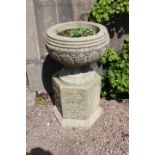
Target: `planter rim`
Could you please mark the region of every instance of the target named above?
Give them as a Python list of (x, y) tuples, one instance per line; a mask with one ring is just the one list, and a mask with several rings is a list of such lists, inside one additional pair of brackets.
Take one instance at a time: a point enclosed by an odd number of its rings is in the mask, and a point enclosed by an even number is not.
[[(46, 32), (46, 34), (50, 39), (58, 41), (69, 42), (76, 42), (89, 41), (97, 39), (103, 37), (107, 34), (107, 30), (106, 27), (100, 24), (94, 22), (80, 21), (73, 21), (69, 22), (66, 22), (58, 24), (55, 25), (48, 28)], [(74, 28), (78, 28), (78, 25), (79, 24), (79, 25), (83, 25), (84, 26), (79, 26), (80, 27), (88, 26), (89, 28), (89, 26), (96, 27), (99, 31), (95, 34), (90, 36), (82, 37), (66, 37), (57, 35), (57, 32), (61, 29), (65, 27), (67, 27), (63, 30), (67, 29), (68, 26)]]

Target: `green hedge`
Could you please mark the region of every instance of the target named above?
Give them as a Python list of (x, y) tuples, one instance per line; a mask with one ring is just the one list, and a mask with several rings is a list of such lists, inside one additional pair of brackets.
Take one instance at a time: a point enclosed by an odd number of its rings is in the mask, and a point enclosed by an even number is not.
[(121, 52), (115, 52), (113, 48), (110, 48), (102, 57), (100, 61), (104, 68), (103, 72), (101, 74), (102, 80), (101, 93), (101, 97), (105, 97), (108, 99), (119, 99), (128, 98), (129, 96), (129, 43), (128, 39), (124, 39), (124, 44)]
[(115, 15), (121, 14), (125, 14), (129, 12), (129, 0), (98, 0), (92, 9), (91, 14), (89, 20), (94, 21), (99, 23), (106, 22), (104, 21), (108, 22), (111, 18), (115, 17)]

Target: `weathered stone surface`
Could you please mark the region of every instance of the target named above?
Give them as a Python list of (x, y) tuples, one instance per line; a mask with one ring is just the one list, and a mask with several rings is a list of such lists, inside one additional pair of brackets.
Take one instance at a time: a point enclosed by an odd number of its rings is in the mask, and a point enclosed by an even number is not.
[(43, 22), (45, 17), (44, 14), (44, 6), (42, 5), (40, 5), (40, 1), (38, 0), (33, 0), (34, 4), (34, 8), (36, 21), (37, 32), (44, 32), (45, 30), (45, 23)]
[(44, 33), (48, 27), (49, 27), (57, 23), (56, 12), (56, 4), (55, 0), (33, 0), (34, 2), (35, 9), (35, 13), (36, 21), (37, 31), (40, 32)]
[[(104, 52), (105, 52), (110, 41), (109, 36), (107, 30), (103, 25), (95, 23), (89, 22), (67, 22), (65, 23), (61, 23), (49, 28), (47, 31), (46, 42), (46, 46), (51, 57), (59, 63), (60, 63), (66, 66), (81, 66), (89, 64), (98, 60)], [(56, 32), (65, 30), (66, 29), (77, 28), (80, 27), (96, 29), (99, 31), (94, 35), (86, 37), (73, 38), (67, 37), (63, 37), (56, 34), (58, 33)]]
[(44, 32), (46, 32), (47, 29), (52, 26), (56, 24), (57, 22), (58, 24), (57, 13), (57, 9), (55, 5), (44, 5), (44, 18), (42, 22), (46, 25), (45, 26)]
[(88, 18), (91, 11), (91, 9), (95, 3), (97, 1), (95, 0), (88, 0), (90, 1), (86, 0), (87, 1), (81, 0), (73, 0), (73, 6), (72, 4), (74, 11), (74, 20), (77, 21), (81, 20), (84, 21), (88, 21)]
[(66, 0), (68, 1), (65, 0), (61, 1), (63, 0), (58, 0), (57, 2), (58, 16), (58, 23), (69, 21), (73, 21), (74, 19), (74, 12), (72, 2), (72, 0)]
[[(74, 126), (74, 122), (72, 125), (73, 120), (75, 120), (76, 124), (76, 126), (78, 126), (78, 122), (80, 123), (79, 126), (83, 126), (87, 121), (89, 122), (87, 125), (91, 122), (91, 120), (95, 121), (92, 116), (90, 120), (91, 115), (95, 115), (97, 114), (93, 114), (97, 111), (101, 111), (99, 110), (99, 106), (100, 96), (101, 78), (100, 77), (96, 72), (92, 71), (94, 73), (89, 72), (83, 73), (83, 76), (79, 77), (78, 77), (79, 83), (78, 82), (79, 85), (71, 83), (71, 84), (64, 82), (60, 79), (59, 74), (55, 75), (53, 78), (53, 84), (54, 94), (56, 109), (57, 110), (56, 115), (61, 123), (67, 122), (66, 127), (69, 122), (71, 122), (70, 126)], [(83, 81), (85, 76), (88, 76), (88, 73), (91, 77), (93, 75), (93, 77), (86, 82), (80, 84), (80, 81)], [(74, 77), (74, 80), (80, 74), (75, 74), (72, 77), (70, 76), (72, 82)], [(96, 118), (96, 119), (99, 117), (98, 114)]]
[(40, 56), (41, 58), (45, 58), (47, 54), (48, 53), (46, 48), (45, 45), (45, 33), (41, 32), (39, 32), (37, 33), (39, 42), (40, 52)]
[(40, 58), (40, 54), (38, 40), (37, 32), (35, 24), (35, 18), (34, 9), (34, 5), (32, 0), (27, 0), (26, 5), (27, 5), (26, 8), (27, 9), (26, 14), (27, 12), (26, 21), (26, 33), (27, 31), (26, 36), (26, 56), (27, 60), (39, 60)]
[(45, 92), (45, 91), (42, 80), (42, 67), (43, 63), (29, 63), (31, 64), (27, 64), (27, 70), (26, 68), (27, 72), (27, 73), (29, 80), (29, 86), (31, 90), (39, 90)]
[(82, 120), (78, 119), (64, 119), (61, 115), (56, 106), (54, 106), (54, 110), (53, 108), (56, 117), (57, 117), (58, 120), (62, 127), (72, 127), (76, 128), (75, 127), (79, 128), (80, 126), (80, 128), (89, 129), (98, 119), (102, 113), (102, 111), (101, 107), (97, 107), (96, 109), (88, 119), (84, 120), (80, 119)]
[(33, 91), (28, 88), (26, 88), (26, 106), (33, 106), (35, 103), (35, 97), (36, 95), (34, 91)]
[(80, 85), (88, 83), (94, 78), (96, 74), (95, 73), (89, 66), (86, 66), (82, 67), (71, 67), (73, 68), (68, 67), (64, 67), (60, 70), (59, 75), (59, 79), (68, 85), (72, 85), (72, 86), (76, 85)]
[[(57, 23), (56, 12), (56, 4), (55, 0), (32, 0), (34, 1), (35, 15), (35, 19), (37, 31), (36, 33), (38, 37), (39, 47), (40, 48), (39, 52), (41, 57), (44, 58), (45, 58), (47, 51), (45, 47), (45, 31), (46, 31), (48, 27), (55, 25)], [(35, 26), (34, 24), (33, 27)]]
[(56, 0), (36, 0), (39, 1), (39, 4), (45, 6), (55, 6), (56, 4)]

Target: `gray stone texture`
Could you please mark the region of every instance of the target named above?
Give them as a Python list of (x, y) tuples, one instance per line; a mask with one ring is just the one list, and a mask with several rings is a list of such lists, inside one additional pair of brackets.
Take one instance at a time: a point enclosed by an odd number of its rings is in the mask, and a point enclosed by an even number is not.
[[(91, 22), (81, 21), (77, 21), (79, 22), (67, 22), (55, 25), (55, 26), (50, 27), (47, 31), (46, 42), (46, 46), (51, 57), (57, 62), (67, 66), (81, 66), (89, 64), (98, 60), (106, 50), (110, 41), (108, 32), (107, 31), (106, 27), (103, 26), (103, 25)], [(77, 27), (82, 27), (94, 29), (96, 29), (99, 31), (94, 35), (85, 37), (73, 38), (68, 37), (64, 37), (57, 35), (57, 32), (62, 31), (66, 29), (73, 28), (79, 28)]]
[(26, 21), (26, 52), (27, 50), (26, 55), (27, 60), (39, 60), (40, 58), (40, 53), (38, 41), (37, 31), (36, 27), (36, 23), (34, 11), (34, 5), (32, 0), (27, 0), (26, 5), (27, 12)]
[(34, 0), (34, 7), (36, 20), (37, 32), (37, 33), (39, 40), (40, 54), (42, 58), (45, 58), (46, 56), (46, 52), (45, 45), (44, 40), (45, 42), (45, 33), (48, 27), (49, 27), (56, 24), (57, 23), (56, 12), (56, 4), (55, 0)]
[(27, 73), (29, 80), (29, 85), (30, 89), (34, 90), (38, 90), (38, 87), (40, 91), (45, 91), (42, 80), (42, 67), (43, 63), (39, 62), (33, 62), (35, 63), (31, 63), (27, 64)]
[(73, 2), (74, 14), (74, 20), (86, 20), (87, 22), (90, 12), (91, 12), (91, 8), (92, 8), (96, 1), (97, 0), (89, 0), (85, 1), (81, 0), (74, 0), (76, 1), (72, 0), (75, 2)]
[[(94, 72), (95, 76), (87, 83), (84, 83), (80, 85), (72, 85), (62, 82), (56, 75), (53, 79), (53, 84), (55, 96), (56, 100), (55, 103), (59, 111), (64, 119), (80, 119), (84, 120), (88, 119), (91, 115), (96, 109), (99, 106), (100, 94), (101, 81), (100, 76), (95, 73)], [(79, 84), (81, 80), (81, 83), (83, 79), (82, 78), (79, 82)]]
[(57, 13), (56, 6), (54, 5), (46, 5), (48, 6), (44, 5), (44, 19), (43, 20), (45, 24), (45, 27), (44, 32), (51, 26), (55, 25), (57, 22)]
[(45, 23), (43, 22), (44, 18), (44, 6), (40, 4), (40, 0), (30, 0), (34, 2), (34, 7), (36, 22), (37, 32), (44, 32), (45, 28)]
[[(61, 76), (61, 71), (53, 77), (54, 101), (55, 106), (54, 107), (54, 113), (62, 127), (75, 127), (90, 128), (100, 116), (102, 112), (102, 111), (99, 105), (100, 99), (101, 79), (101, 77), (94, 71), (82, 73), (81, 77), (81, 73), (77, 74), (69, 75), (68, 79), (71, 79), (65, 82), (66, 78), (65, 76)], [(93, 76), (89, 79), (87, 79), (87, 78), (87, 76)], [(86, 78), (87, 80), (86, 82), (85, 80)], [(85, 83), (82, 82), (85, 81)]]
[(33, 91), (28, 88), (26, 88), (26, 106), (33, 106), (35, 103), (35, 99), (36, 95), (34, 91)]
[(46, 57), (47, 53), (47, 51), (45, 47), (45, 33), (41, 32), (39, 32), (37, 33), (38, 37), (39, 44), (40, 50), (40, 57), (44, 59)]
[(64, 1), (60, 0), (57, 0), (57, 4), (58, 14), (58, 21), (59, 23), (67, 21), (73, 21), (74, 19), (74, 12), (72, 4), (72, 0), (62, 0)]

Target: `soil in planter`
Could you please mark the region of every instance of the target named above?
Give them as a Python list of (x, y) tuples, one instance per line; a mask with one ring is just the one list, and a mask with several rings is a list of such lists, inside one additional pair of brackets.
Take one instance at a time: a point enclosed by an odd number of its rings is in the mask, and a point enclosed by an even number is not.
[(68, 29), (57, 33), (57, 35), (67, 37), (84, 37), (93, 35), (97, 33), (98, 32), (94, 29), (79, 28), (74, 28), (76, 29)]

